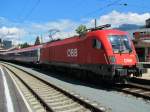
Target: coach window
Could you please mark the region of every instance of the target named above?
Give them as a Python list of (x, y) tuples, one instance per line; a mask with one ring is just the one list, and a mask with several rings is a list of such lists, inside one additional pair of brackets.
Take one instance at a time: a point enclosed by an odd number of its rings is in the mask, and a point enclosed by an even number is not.
[(96, 39), (94, 39), (93, 38), (92, 43), (93, 48), (100, 49), (102, 48), (102, 45), (100, 41)]

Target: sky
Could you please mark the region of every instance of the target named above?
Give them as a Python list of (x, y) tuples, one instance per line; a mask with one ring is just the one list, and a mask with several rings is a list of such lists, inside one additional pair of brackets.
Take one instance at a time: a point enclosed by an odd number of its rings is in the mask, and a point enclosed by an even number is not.
[(146, 19), (150, 18), (150, 7), (149, 9), (150, 0), (0, 0), (0, 37), (4, 40), (12, 40), (14, 44), (22, 43), (27, 42), (33, 44), (37, 35), (42, 36), (44, 42), (45, 42), (50, 40), (48, 36), (51, 29), (56, 29), (60, 31), (54, 35), (53, 38), (66, 38), (75, 35), (75, 30), (78, 26), (82, 24), (88, 27), (94, 27), (94, 19), (97, 19), (97, 25), (107, 24), (111, 24), (113, 27), (117, 27), (122, 24), (129, 24), (144, 25)]

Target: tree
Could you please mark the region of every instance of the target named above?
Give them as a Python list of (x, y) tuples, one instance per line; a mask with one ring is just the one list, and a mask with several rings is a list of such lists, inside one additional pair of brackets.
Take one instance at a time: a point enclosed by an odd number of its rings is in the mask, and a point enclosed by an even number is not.
[(19, 44), (20, 48), (25, 48), (31, 46), (26, 42), (22, 44)]
[(38, 37), (37, 35), (36, 40), (34, 45), (38, 45), (41, 44), (40, 39), (39, 35)]
[(76, 29), (76, 33), (79, 33), (77, 34), (82, 35), (86, 33), (87, 29), (85, 25), (81, 25)]

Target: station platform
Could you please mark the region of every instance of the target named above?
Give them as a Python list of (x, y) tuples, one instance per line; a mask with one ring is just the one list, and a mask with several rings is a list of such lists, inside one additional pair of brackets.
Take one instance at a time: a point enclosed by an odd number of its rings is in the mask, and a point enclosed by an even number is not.
[(28, 112), (28, 110), (21, 96), (13, 82), (9, 74), (6, 70), (7, 69), (3, 69), (3, 68), (0, 64), (0, 112)]
[(150, 68), (147, 68), (147, 73), (142, 74), (142, 77), (139, 78), (144, 79), (150, 80)]
[(139, 62), (139, 64), (142, 64), (144, 68), (148, 69), (147, 70), (147, 73), (142, 74), (142, 78), (141, 76), (140, 79), (145, 79), (150, 80), (150, 62)]

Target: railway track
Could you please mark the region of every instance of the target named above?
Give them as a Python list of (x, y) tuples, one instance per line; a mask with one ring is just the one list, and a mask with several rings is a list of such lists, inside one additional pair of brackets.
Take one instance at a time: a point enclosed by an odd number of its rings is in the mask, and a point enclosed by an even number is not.
[(129, 81), (133, 83), (139, 84), (143, 85), (150, 86), (150, 80), (146, 79), (136, 78), (131, 78)]
[(144, 85), (136, 83), (128, 82), (130, 83), (126, 84), (116, 85), (115, 88), (116, 89), (119, 91), (121, 91), (125, 93), (133, 95), (137, 97), (141, 97), (147, 100), (150, 100), (150, 86), (146, 85)]
[(65, 89), (61, 88), (47, 82), (28, 72), (16, 67), (9, 64), (4, 63), (0, 64), (2, 65), (5, 71), (9, 73), (13, 81), (18, 88), (22, 93), (29, 105), (32, 112), (102, 112), (111, 111), (96, 103), (92, 102), (89, 101), (89, 100), (78, 95)]

